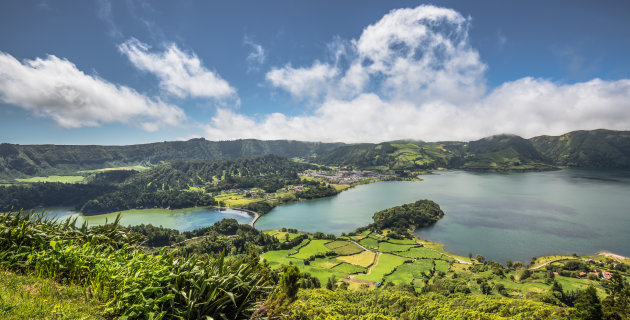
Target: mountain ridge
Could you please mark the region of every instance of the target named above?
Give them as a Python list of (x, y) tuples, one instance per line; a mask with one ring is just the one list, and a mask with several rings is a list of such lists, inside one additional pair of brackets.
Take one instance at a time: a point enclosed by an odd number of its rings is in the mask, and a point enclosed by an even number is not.
[(525, 139), (516, 135), (502, 134), (467, 142), (448, 141), (442, 142), (425, 142), (421, 140), (407, 139), (388, 142), (347, 144), (339, 142), (308, 142), (292, 140), (270, 140), (244, 139), (225, 141), (211, 141), (200, 138), (183, 141), (168, 141), (143, 144), (113, 146), (95, 145), (25, 145), (5, 143), (0, 144), (0, 175), (12, 178), (38, 175), (69, 174), (76, 171), (135, 165), (153, 165), (172, 160), (221, 160), (273, 154), (289, 158), (300, 158), (322, 164), (384, 170), (427, 170), (441, 168), (492, 171), (513, 171), (546, 170), (561, 167), (630, 168), (630, 131), (618, 131), (598, 129), (573, 131), (559, 136), (541, 136)]

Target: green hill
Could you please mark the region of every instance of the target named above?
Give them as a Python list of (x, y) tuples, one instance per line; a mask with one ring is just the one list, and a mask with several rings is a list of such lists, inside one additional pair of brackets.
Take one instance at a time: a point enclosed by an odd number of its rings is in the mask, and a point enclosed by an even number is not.
[(534, 147), (542, 154), (553, 161), (557, 165), (573, 167), (614, 168), (630, 168), (630, 131), (616, 131), (599, 129), (601, 130), (583, 131), (575, 131), (559, 136), (540, 136), (530, 139)]
[(370, 168), (398, 170), (410, 170), (435, 169), (439, 167), (444, 167), (453, 168), (458, 167), (462, 154), (462, 148), (465, 143), (457, 142), (449, 142), (431, 143), (415, 141), (394, 141), (377, 144), (363, 144), (342, 146), (324, 155), (317, 158), (316, 161), (327, 165), (348, 166), (355, 166), (363, 168)]
[(0, 144), (0, 176), (6, 180), (36, 176), (77, 175), (77, 171), (116, 167), (144, 165), (155, 165), (165, 161), (178, 160), (212, 160), (233, 159), (270, 154), (291, 158), (297, 157), (321, 164), (379, 170), (430, 170), (440, 168), (501, 171), (519, 170), (549, 170), (557, 166), (607, 168), (630, 168), (630, 131), (593, 130), (572, 132), (561, 136), (542, 136), (526, 139), (512, 135), (498, 135), (470, 142), (428, 142), (404, 140), (375, 144), (369, 143), (353, 144), (291, 141), (287, 140), (264, 141), (252, 139), (229, 141), (209, 141), (202, 139), (121, 146), (73, 145), (34, 145)]
[(554, 167), (533, 145), (530, 141), (518, 136), (517, 135), (497, 135), (470, 142), (465, 150), (467, 154), (463, 168), (471, 170), (494, 170), (498, 171), (507, 170), (538, 170), (553, 169)]
[(120, 146), (74, 145), (34, 145), (0, 144), (0, 175), (17, 178), (28, 176), (62, 174), (71, 174), (80, 170), (85, 170), (137, 165), (153, 165), (165, 161), (184, 159), (189, 160), (210, 160), (233, 159), (261, 155), (272, 154), (288, 157), (312, 158), (330, 151), (344, 144), (337, 143), (302, 142), (285, 140), (265, 141), (252, 139), (229, 141), (208, 141), (204, 139), (191, 139), (191, 140)]

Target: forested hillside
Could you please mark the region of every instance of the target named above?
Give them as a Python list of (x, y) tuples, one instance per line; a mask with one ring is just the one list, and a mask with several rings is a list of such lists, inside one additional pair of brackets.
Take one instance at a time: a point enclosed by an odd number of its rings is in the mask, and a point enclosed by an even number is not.
[(369, 143), (357, 144), (306, 142), (280, 140), (274, 141), (244, 140), (212, 142), (202, 139), (123, 146), (22, 145), (0, 144), (0, 176), (6, 183), (16, 178), (57, 175), (85, 175), (85, 170), (138, 165), (153, 166), (165, 161), (180, 160), (198, 160), (202, 161), (240, 158), (270, 154), (291, 158), (296, 157), (321, 164), (365, 169), (402, 171), (407, 170), (429, 170), (444, 168), (489, 171), (512, 171), (549, 170), (557, 167), (630, 168), (630, 131), (593, 130), (572, 132), (561, 136), (542, 136), (526, 139), (512, 135), (497, 135), (470, 142), (443, 142), (395, 141), (376, 144)]
[(344, 144), (336, 143), (302, 142), (285, 140), (265, 141), (251, 139), (230, 141), (208, 141), (204, 139), (191, 139), (191, 140), (120, 146), (72, 145), (30, 145), (0, 144), (0, 175), (15, 177), (60, 174), (70, 174), (80, 170), (84, 170), (136, 165), (154, 165), (166, 161), (179, 159), (192, 160), (208, 160), (233, 159), (260, 155), (273, 154), (291, 158), (292, 157), (311, 158), (328, 152)]
[(541, 136), (530, 139), (536, 149), (542, 154), (553, 161), (557, 165), (573, 167), (612, 168), (630, 168), (630, 131), (595, 130), (591, 131), (578, 131), (572, 132), (559, 136)]
[[(319, 182), (300, 181), (298, 173), (315, 166), (310, 164), (297, 162), (275, 155), (266, 155), (257, 157), (229, 160), (204, 161), (182, 160), (164, 163), (140, 172), (129, 170), (114, 170), (94, 173), (87, 177), (86, 183), (77, 184), (55, 183), (36, 183), (4, 186), (0, 186), (0, 212), (12, 209), (60, 206), (70, 206), (87, 214), (104, 213), (137, 208), (179, 208), (216, 205), (217, 203), (209, 193), (232, 189), (245, 189), (258, 188), (268, 192), (273, 192), (287, 185), (298, 184), (311, 184), (319, 187)], [(327, 195), (318, 193), (319, 197)]]

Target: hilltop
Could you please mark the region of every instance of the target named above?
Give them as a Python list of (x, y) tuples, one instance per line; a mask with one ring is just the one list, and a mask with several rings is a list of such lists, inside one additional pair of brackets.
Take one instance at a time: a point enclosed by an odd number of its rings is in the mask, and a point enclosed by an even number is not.
[(82, 175), (80, 171), (117, 167), (150, 166), (173, 160), (198, 160), (202, 161), (232, 159), (272, 154), (325, 165), (384, 171), (411, 171), (434, 170), (440, 168), (482, 171), (530, 171), (555, 169), (559, 167), (630, 168), (630, 131), (599, 130), (577, 131), (558, 136), (540, 136), (527, 139), (514, 135), (503, 134), (467, 142), (448, 141), (444, 142), (428, 142), (412, 140), (354, 144), (292, 141), (288, 140), (265, 141), (252, 139), (229, 141), (209, 141), (202, 139), (122, 146), (72, 145), (34, 145), (0, 144), (0, 178), (8, 182), (16, 178), (57, 175)]

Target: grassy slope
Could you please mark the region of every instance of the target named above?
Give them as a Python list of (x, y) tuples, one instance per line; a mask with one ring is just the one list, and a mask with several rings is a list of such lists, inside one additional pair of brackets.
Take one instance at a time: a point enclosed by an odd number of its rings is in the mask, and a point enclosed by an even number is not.
[(101, 319), (98, 303), (89, 299), (89, 295), (85, 288), (77, 286), (66, 286), (47, 279), (41, 279), (33, 276), (21, 275), (6, 271), (0, 271), (0, 318), (9, 320), (16, 319)]

